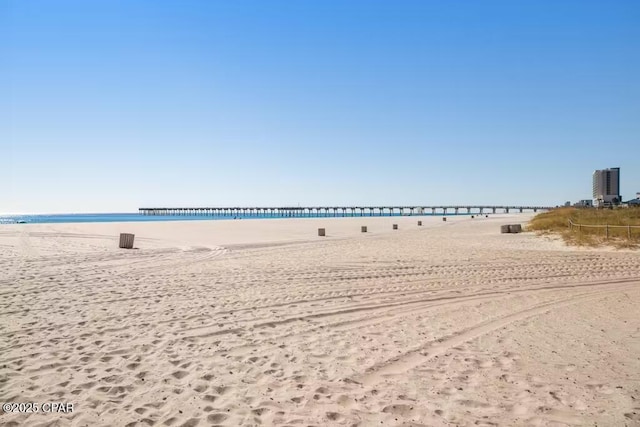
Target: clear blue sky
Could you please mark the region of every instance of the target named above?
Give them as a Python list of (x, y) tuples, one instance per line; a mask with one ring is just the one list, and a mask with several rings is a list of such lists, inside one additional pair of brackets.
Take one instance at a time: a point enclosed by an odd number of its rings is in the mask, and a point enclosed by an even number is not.
[(116, 1), (0, 0), (0, 212), (128, 212), (143, 206), (382, 204), (500, 203), (553, 205), (590, 197), (593, 169), (621, 166), (622, 192), (626, 200), (640, 190), (640, 1), (509, 1), (387, 1), (367, 0), (268, 1)]

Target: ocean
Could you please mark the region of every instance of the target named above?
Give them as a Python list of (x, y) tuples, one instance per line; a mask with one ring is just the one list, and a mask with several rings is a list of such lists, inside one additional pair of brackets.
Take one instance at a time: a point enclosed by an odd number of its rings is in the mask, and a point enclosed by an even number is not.
[[(279, 215), (251, 215), (249, 214), (233, 216), (223, 215), (142, 215), (138, 213), (107, 213), (105, 214), (61, 214), (39, 215), (0, 215), (0, 224), (33, 223), (89, 223), (112, 222), (154, 222), (163, 221), (212, 220), (255, 219), (276, 219), (289, 218), (289, 216), (283, 217)], [(333, 213), (319, 215), (315, 213), (311, 216), (307, 215), (302, 217), (334, 217)], [(386, 213), (382, 216), (408, 216), (397, 212), (392, 214)], [(425, 213), (421, 215), (412, 215), (415, 216), (432, 216), (432, 214)], [(353, 215), (344, 215), (340, 214), (338, 217), (349, 216), (360, 216), (359, 214)], [(443, 216), (443, 213), (436, 213), (435, 216)], [(466, 213), (460, 213), (457, 215), (471, 215)], [(302, 218), (299, 215), (295, 218)]]

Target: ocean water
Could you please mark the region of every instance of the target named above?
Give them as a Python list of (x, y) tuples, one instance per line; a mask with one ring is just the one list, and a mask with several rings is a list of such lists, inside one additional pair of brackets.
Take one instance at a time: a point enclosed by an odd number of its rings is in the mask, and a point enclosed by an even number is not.
[(0, 215), (0, 224), (13, 224), (21, 222), (28, 223), (87, 223), (110, 222), (136, 222), (159, 221), (191, 220), (216, 219), (222, 219), (217, 217), (187, 216), (151, 216), (141, 215), (137, 213), (110, 213), (106, 214), (59, 214), (37, 215)]
[[(88, 223), (111, 222), (147, 222), (170, 221), (201, 220), (263, 219), (270, 218), (274, 219), (289, 218), (294, 216), (266, 215), (236, 215), (238, 216), (219, 215), (143, 215), (136, 213), (109, 213), (105, 214), (62, 214), (40, 215), (0, 215), (0, 224), (14, 224), (22, 222), (27, 223)], [(317, 214), (301, 216), (295, 216), (297, 218), (304, 217), (334, 217), (333, 213), (320, 215)], [(407, 216), (407, 214), (396, 213), (391, 214), (387, 213), (382, 216)], [(360, 215), (338, 215), (338, 217), (349, 216), (359, 217)], [(432, 213), (419, 215), (412, 216), (432, 216)], [(437, 213), (433, 216), (443, 216), (443, 213)], [(472, 215), (465, 213), (460, 213), (457, 215)], [(452, 215), (451, 212), (446, 215)]]

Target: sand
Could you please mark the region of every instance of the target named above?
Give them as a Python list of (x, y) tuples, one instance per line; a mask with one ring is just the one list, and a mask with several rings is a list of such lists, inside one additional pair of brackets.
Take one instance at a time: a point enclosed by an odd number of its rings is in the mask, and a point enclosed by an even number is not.
[[(558, 240), (528, 234), (499, 234), (501, 223), (525, 223), (530, 214), (477, 217), (449, 217), (447, 223), (436, 217), (252, 220), (105, 224), (7, 225), (0, 228), (0, 402), (73, 402), (73, 413), (0, 414), (2, 425), (143, 426), (269, 425), (422, 426), (565, 425), (640, 426), (640, 256), (637, 252), (567, 248)], [(119, 232), (136, 233), (136, 250), (117, 249)], [(327, 228), (327, 238), (317, 237), (317, 227)], [(360, 233), (360, 225), (368, 225), (369, 233)]]

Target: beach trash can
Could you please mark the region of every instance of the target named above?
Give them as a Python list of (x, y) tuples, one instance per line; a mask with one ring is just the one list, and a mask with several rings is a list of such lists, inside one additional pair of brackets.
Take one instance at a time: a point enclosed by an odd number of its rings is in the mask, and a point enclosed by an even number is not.
[(318, 236), (323, 236), (327, 235), (325, 233), (325, 228), (318, 228)]
[(510, 225), (501, 225), (501, 233), (510, 233)]
[(361, 231), (362, 233), (366, 233), (367, 231), (367, 226), (361, 226)]
[(120, 235), (119, 244), (119, 248), (132, 249), (134, 244), (134, 234), (125, 233), (121, 233)]
[(398, 228), (398, 224), (393, 224), (392, 228), (394, 229), (392, 230), (397, 230)]
[(509, 225), (509, 232), (512, 233), (519, 233), (522, 231), (522, 227), (521, 224), (513, 224)]
[(443, 222), (446, 222), (447, 218), (446, 220), (446, 217), (444, 217), (442, 218)]
[(418, 226), (422, 226), (422, 221), (418, 221), (417, 224)]

